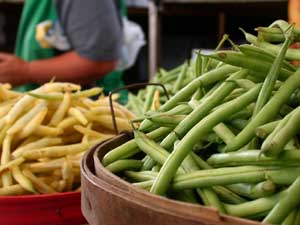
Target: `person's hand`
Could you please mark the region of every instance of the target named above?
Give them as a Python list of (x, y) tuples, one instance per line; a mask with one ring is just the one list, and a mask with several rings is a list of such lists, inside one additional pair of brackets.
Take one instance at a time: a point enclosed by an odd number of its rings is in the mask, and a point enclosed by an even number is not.
[(0, 81), (1, 83), (5, 83), (7, 82), (16, 85), (25, 83), (29, 81), (29, 63), (26, 62), (20, 58), (12, 54), (4, 53), (0, 53)]

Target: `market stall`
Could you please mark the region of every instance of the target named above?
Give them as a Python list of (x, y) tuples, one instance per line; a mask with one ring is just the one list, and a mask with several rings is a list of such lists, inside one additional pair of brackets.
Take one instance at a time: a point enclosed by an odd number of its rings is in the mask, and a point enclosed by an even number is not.
[[(25, 2), (19, 29), (15, 54), (0, 52), (0, 225), (55, 225), (127, 225), (131, 224), (158, 225), (180, 224), (185, 225), (260, 225), (265, 224), (300, 225), (300, 146), (298, 125), (300, 121), (300, 51), (298, 47), (300, 40), (300, 29), (292, 19), (297, 17), (280, 18), (254, 26), (236, 27), (243, 37), (243, 41), (236, 42), (234, 36), (227, 32), (227, 15), (246, 13), (245, 9), (254, 9), (257, 17), (268, 8), (286, 10), (288, 1), (222, 1), (180, 0), (150, 1), (148, 7), (140, 9), (136, 5), (127, 12), (125, 4), (111, 1), (69, 2), (66, 6), (61, 2), (40, 2), (39, 8), (33, 0)], [(169, 68), (162, 67), (159, 61), (164, 27), (161, 22), (164, 16), (171, 15), (176, 17), (182, 13), (200, 17), (213, 14), (218, 17), (214, 36), (218, 36), (214, 48), (207, 50), (207, 46), (197, 46), (184, 61)], [(144, 44), (143, 26), (130, 20), (130, 12), (145, 16), (145, 10), (148, 16), (149, 81), (145, 83), (122, 84), (121, 74), (134, 65), (140, 49)], [(40, 20), (28, 23), (36, 9), (40, 9), (34, 17)], [(98, 26), (96, 18), (103, 18), (103, 27)], [(179, 43), (175, 52), (186, 51)], [(78, 20), (79, 11), (86, 16)], [(30, 24), (29, 32), (25, 29)]]

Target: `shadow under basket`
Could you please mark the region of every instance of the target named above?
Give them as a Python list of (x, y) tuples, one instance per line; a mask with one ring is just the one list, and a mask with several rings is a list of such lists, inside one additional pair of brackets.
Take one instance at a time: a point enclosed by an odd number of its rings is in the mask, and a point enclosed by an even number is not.
[(194, 204), (186, 203), (169, 199), (155, 195), (135, 187), (104, 168), (101, 162), (105, 154), (116, 147), (119, 146), (132, 138), (132, 135), (125, 133), (94, 147), (85, 154), (81, 162), (81, 180), (82, 186), (81, 205), (83, 214), (90, 225), (169, 225), (173, 224), (188, 225), (261, 225), (261, 223), (235, 217), (219, 214), (217, 210), (210, 208)]

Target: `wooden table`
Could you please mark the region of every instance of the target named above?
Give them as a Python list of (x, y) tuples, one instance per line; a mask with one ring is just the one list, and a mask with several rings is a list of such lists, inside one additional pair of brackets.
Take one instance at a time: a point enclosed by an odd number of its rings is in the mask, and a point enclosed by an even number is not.
[(150, 0), (149, 3), (148, 19), (149, 45), (148, 57), (149, 71), (149, 79), (152, 78), (160, 65), (162, 55), (160, 49), (161, 51), (162, 22), (163, 16), (172, 15), (181, 15), (186, 14), (198, 16), (215, 15), (218, 17), (218, 32), (216, 36), (220, 37), (225, 33), (226, 15), (228, 13), (239, 15), (252, 14), (265, 15), (262, 13), (269, 14), (276, 13), (276, 8), (281, 7), (286, 7), (288, 0)]

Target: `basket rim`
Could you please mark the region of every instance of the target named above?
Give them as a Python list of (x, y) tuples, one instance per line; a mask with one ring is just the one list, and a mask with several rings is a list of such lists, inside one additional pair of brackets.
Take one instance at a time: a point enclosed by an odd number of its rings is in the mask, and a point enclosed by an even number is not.
[[(114, 187), (118, 190), (118, 193), (113, 193), (120, 196), (121, 194), (124, 199), (126, 194), (135, 192), (139, 195), (135, 197), (138, 204), (146, 205), (151, 207), (156, 206), (155, 210), (160, 210), (166, 211), (173, 206), (174, 207), (186, 207), (195, 211), (197, 210), (199, 212), (204, 210), (211, 215), (215, 215), (217, 220), (220, 221), (236, 222), (236, 224), (242, 224), (243, 222), (249, 225), (258, 225), (262, 224), (262, 223), (244, 218), (241, 218), (219, 213), (216, 209), (201, 205), (198, 205), (190, 203), (182, 202), (156, 195), (149, 192), (141, 189), (132, 185), (109, 171), (102, 165), (101, 160), (98, 156), (98, 152), (106, 145), (117, 140), (125, 135), (129, 136), (129, 134), (121, 134), (105, 142), (99, 144), (90, 149), (82, 158), (81, 163), (82, 176), (94, 185), (100, 188), (97, 181), (107, 184)], [(112, 181), (111, 183), (98, 177), (96, 174), (91, 171), (85, 160), (90, 160), (94, 161), (95, 157), (99, 163), (93, 163), (94, 167), (99, 166), (102, 174), (109, 177)], [(154, 203), (145, 202), (142, 197), (146, 197), (149, 201), (150, 198)], [(165, 208), (159, 207), (161, 203), (166, 203), (162, 205), (169, 207)], [(112, 183), (116, 181), (123, 186), (119, 186)], [(90, 173), (92, 177), (88, 177)], [(87, 168), (90, 171), (86, 171)], [(128, 190), (124, 190), (125, 187)], [(195, 214), (193, 217), (195, 218)]]

